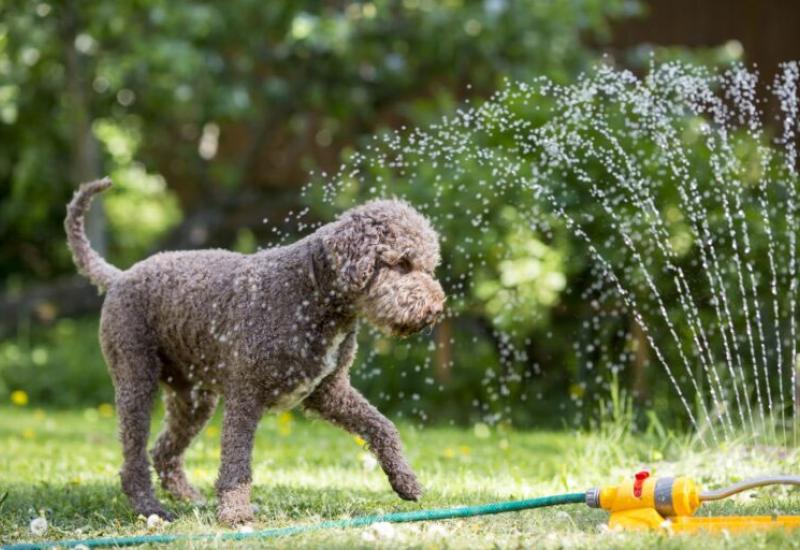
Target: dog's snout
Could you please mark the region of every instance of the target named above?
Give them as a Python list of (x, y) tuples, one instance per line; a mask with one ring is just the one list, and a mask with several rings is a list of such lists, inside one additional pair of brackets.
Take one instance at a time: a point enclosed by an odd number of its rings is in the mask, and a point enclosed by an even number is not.
[(438, 321), (441, 317), (444, 311), (444, 307), (443, 302), (434, 302), (426, 307), (426, 320), (428, 324), (432, 324)]

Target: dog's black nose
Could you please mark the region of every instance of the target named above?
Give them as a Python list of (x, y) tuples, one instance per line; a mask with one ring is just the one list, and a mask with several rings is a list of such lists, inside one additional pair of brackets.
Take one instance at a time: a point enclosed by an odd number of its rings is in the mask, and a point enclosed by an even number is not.
[(440, 317), (444, 310), (443, 303), (437, 303), (429, 306), (429, 316), (432, 318), (436, 318)]

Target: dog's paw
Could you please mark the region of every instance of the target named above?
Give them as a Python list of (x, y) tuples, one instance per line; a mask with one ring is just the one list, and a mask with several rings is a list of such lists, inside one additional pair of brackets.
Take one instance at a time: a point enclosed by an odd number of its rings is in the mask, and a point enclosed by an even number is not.
[(252, 521), (254, 517), (254, 511), (250, 501), (250, 488), (249, 484), (242, 484), (225, 490), (220, 491), (217, 512), (218, 522), (233, 526), (241, 525)]
[(162, 520), (168, 522), (173, 521), (176, 517), (173, 513), (169, 512), (157, 502), (153, 502), (138, 506), (135, 507), (137, 513), (145, 518), (149, 518), (152, 516), (156, 516)]
[(253, 510), (251, 506), (241, 507), (220, 506), (217, 512), (217, 518), (220, 523), (233, 526), (237, 526), (251, 522), (254, 518)]
[(188, 491), (184, 492), (179, 495), (173, 493), (173, 497), (192, 504), (192, 505), (200, 507), (208, 505), (208, 500), (196, 489), (194, 487), (190, 486)]
[(204, 505), (208, 502), (199, 491), (184, 479), (171, 479), (162, 482), (162, 486), (174, 499), (189, 502), (199, 506)]
[(389, 479), (392, 487), (399, 497), (405, 500), (416, 501), (423, 495), (423, 489), (421, 485), (414, 474), (410, 472), (403, 472), (391, 475)]

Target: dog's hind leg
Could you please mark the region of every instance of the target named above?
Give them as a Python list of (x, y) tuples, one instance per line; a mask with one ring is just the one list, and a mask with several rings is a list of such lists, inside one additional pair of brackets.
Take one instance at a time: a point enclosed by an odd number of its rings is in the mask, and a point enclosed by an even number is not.
[(154, 514), (166, 519), (172, 518), (154, 495), (146, 447), (148, 441), (152, 408), (158, 385), (160, 362), (145, 323), (121, 301), (114, 301), (110, 296), (104, 308), (101, 324), (101, 343), (115, 387), (115, 397), (124, 462), (120, 474), (123, 490), (130, 500), (135, 512), (146, 516)]
[(159, 436), (151, 452), (154, 466), (164, 489), (177, 499), (188, 500), (199, 503), (203, 501), (203, 497), (187, 480), (183, 466), (183, 454), (193, 439), (201, 430), (216, 409), (217, 397), (215, 393), (208, 391), (166, 387), (165, 392), (165, 400), (166, 414), (163, 431)]

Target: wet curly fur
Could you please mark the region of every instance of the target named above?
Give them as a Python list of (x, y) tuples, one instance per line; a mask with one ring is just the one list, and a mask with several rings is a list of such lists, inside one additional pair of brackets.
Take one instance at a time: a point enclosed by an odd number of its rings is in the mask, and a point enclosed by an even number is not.
[(213, 413), (220, 395), (224, 400), (221, 464), (216, 485), (219, 519), (230, 524), (250, 521), (251, 454), (257, 425), (263, 412), (300, 406), (365, 439), (400, 498), (416, 500), (423, 491), (405, 458), (396, 428), (349, 383), (349, 368), (356, 352), (356, 331), (359, 316), (393, 335), (405, 336), (433, 324), (443, 312), (444, 294), (433, 273), (439, 261), (438, 236), (426, 219), (406, 203), (396, 200), (377, 200), (355, 208), (295, 244), (246, 255), (220, 250), (158, 253), (123, 272), (109, 264), (90, 248), (82, 221), (93, 195), (112, 186), (108, 178), (82, 185), (68, 206), (65, 226), (76, 266), (106, 295), (101, 315), (100, 342), (114, 385), (124, 463), (120, 473), (122, 486), (137, 513), (171, 518), (153, 492), (147, 450), (152, 405), (160, 382), (165, 388), (166, 417), (164, 427), (150, 454), (163, 488), (177, 498), (199, 500), (201, 494), (188, 483), (182, 464), (183, 453)]

